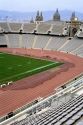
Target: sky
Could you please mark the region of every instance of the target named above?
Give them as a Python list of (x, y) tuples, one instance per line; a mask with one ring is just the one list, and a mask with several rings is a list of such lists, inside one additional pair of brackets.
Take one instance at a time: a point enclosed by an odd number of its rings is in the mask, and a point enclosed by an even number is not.
[(64, 10), (64, 9), (81, 12), (83, 13), (83, 0), (0, 0), (0, 10), (16, 11), (25, 12), (31, 12), (39, 10), (41, 11), (52, 10), (56, 10), (57, 7), (59, 10)]

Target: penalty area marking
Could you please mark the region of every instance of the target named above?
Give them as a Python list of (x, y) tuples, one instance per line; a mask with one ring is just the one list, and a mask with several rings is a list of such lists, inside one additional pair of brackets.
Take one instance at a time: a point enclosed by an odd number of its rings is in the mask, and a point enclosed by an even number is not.
[[(29, 73), (36, 71), (40, 69), (47, 68), (45, 67), (51, 66), (58, 63), (59, 62), (53, 62), (53, 63), (43, 66), (30, 70), (19, 74), (8, 77), (6, 79), (2, 79), (5, 80), (16, 77)], [(1, 81), (2, 81), (2, 80), (1, 79)]]

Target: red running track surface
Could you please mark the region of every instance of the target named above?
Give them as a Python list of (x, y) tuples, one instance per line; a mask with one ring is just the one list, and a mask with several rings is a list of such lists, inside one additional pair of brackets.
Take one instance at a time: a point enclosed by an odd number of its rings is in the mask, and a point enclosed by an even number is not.
[(65, 63), (59, 68), (57, 68), (53, 70), (52, 69), (44, 72), (42, 73), (37, 74), (21, 80), (19, 80), (12, 85), (6, 87), (2, 89), (0, 89), (0, 116), (2, 116), (10, 112), (15, 110), (20, 107), (26, 104), (39, 97), (44, 97), (54, 92), (54, 89), (60, 86), (71, 79), (72, 79), (82, 73), (83, 73), (83, 58), (78, 57), (74, 55), (68, 54), (62, 52), (52, 51), (45, 50), (41, 51), (42, 50), (26, 49), (0, 49), (0, 51), (14, 53), (12, 54), (29, 55), (36, 57), (38, 57), (42, 58), (46, 56), (49, 56), (54, 60), (64, 61)]

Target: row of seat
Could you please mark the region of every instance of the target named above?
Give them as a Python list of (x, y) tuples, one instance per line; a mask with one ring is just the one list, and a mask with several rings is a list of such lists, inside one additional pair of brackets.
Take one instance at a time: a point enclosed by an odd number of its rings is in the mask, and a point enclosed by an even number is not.
[[(34, 107), (30, 109), (26, 109), (24, 105), (24, 112), (22, 107), (22, 111), (20, 108), (20, 113), (21, 113), (19, 117), (15, 116), (16, 117), (10, 120), (11, 122), (12, 120), (12, 124), (14, 120), (15, 124), (19, 121), (24, 121), (21, 119), (23, 119), (27, 118), (25, 117), (30, 118), (29, 116), (33, 117), (30, 115), (36, 116), (33, 114), (37, 114), (37, 116), (38, 118), (41, 114), (45, 116), (45, 113), (47, 116), (48, 109), (50, 109), (49, 112), (51, 109), (51, 113), (53, 109), (54, 112), (54, 110), (60, 108), (58, 107), (64, 106), (61, 104), (64, 104), (65, 106), (66, 102), (68, 102), (66, 103), (70, 102), (73, 97), (78, 97), (75, 95), (78, 94), (78, 95), (81, 93), (75, 92), (74, 92), (74, 88), (76, 92), (77, 91), (79, 91), (77, 90), (83, 87), (83, 77), (81, 77), (76, 80), (72, 82), (71, 83), (71, 84), (67, 86), (67, 84), (64, 89), (60, 91), (57, 91), (57, 93), (52, 95), (46, 99), (41, 101), (42, 102), (36, 105), (34, 105)], [(0, 120), (3, 121), (3, 118)], [(16, 114), (16, 112), (13, 113)], [(24, 113), (21, 112), (23, 111)], [(75, 93), (77, 94), (73, 94)], [(17, 122), (15, 122), (16, 120)]]
[(21, 29), (23, 33), (32, 33), (36, 31), (38, 33), (43, 34), (47, 34), (50, 30), (50, 34), (61, 35), (63, 34), (65, 27), (67, 27), (66, 23), (65, 22), (63, 26), (63, 24), (59, 25), (55, 24), (41, 23), (42, 24), (28, 23), (23, 23), (25, 24), (19, 23), (15, 23), (1, 22), (0, 25), (1, 29), (3, 29), (3, 31), (8, 32), (19, 32)]
[(81, 95), (76, 98), (74, 98), (69, 101), (68, 102), (61, 105), (57, 108), (55, 107), (57, 106), (53, 107), (51, 105), (51, 108), (45, 112), (40, 114), (35, 114), (29, 117), (26, 117), (25, 119), (18, 122), (13, 123), (12, 125), (72, 125), (78, 121), (82, 116), (83, 118), (83, 95)]
[(80, 56), (83, 56), (83, 41), (82, 39), (74, 38), (70, 40), (68, 40), (68, 37), (52, 37), (43, 35), (39, 35), (23, 34), (22, 35), (16, 34), (10, 34), (2, 35), (1, 33), (0, 38), (0, 45), (4, 45), (8, 44), (6, 45), (10, 48), (35, 48), (40, 49), (55, 50), (62, 51), (74, 54), (76, 55), (76, 54)]

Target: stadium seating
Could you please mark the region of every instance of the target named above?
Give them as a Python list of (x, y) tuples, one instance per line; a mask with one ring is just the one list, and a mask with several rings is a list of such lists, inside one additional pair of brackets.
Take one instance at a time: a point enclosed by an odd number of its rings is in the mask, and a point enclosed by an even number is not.
[[(74, 81), (71, 79), (72, 82), (68, 81), (68, 83), (58, 87), (59, 88), (54, 89), (53, 93), (47, 97), (42, 96), (40, 100), (36, 99), (32, 102), (25, 105), (23, 105), (17, 109), (5, 115), (0, 118), (0, 125), (6, 125), (5, 123), (12, 125), (83, 125), (83, 94), (77, 94), (77, 91), (82, 89), (83, 91), (83, 73), (81, 78), (76, 78), (79, 76), (73, 77)], [(28, 23), (24, 22), (25, 23), (7, 22), (0, 22), (0, 47), (2, 47), (2, 45), (7, 45), (6, 47), (10, 48), (9, 52), (13, 50), (13, 54), (16, 50), (11, 48), (24, 48), (26, 49), (23, 49), (26, 56), (26, 52), (29, 56), (32, 55), (32, 56), (34, 55), (27, 49), (32, 49), (32, 50), (32, 53), (33, 51), (35, 56), (35, 52), (33, 49), (42, 49), (39, 51), (41, 52), (43, 56), (39, 55), (43, 58), (44, 57), (49, 57), (48, 54), (47, 54), (42, 51), (41, 50), (52, 50), (61, 51), (65, 53), (68, 53), (73, 54), (79, 56), (83, 58), (83, 38), (82, 40), (83, 34), (83, 23), (81, 26), (81, 30), (79, 29), (77, 33), (76, 33), (74, 37), (72, 37), (67, 36), (67, 26), (66, 22), (57, 21), (53, 21), (53, 23), (49, 23), (49, 20), (47, 23), (45, 22)], [(71, 65), (70, 69), (66, 67), (64, 71), (65, 73), (68, 69), (68, 71), (72, 71), (72, 67), (76, 67), (75, 66), (75, 65), (68, 63), (69, 59), (65, 56), (64, 61), (66, 57), (66, 64)], [(4, 91), (4, 86), (7, 84), (3, 84), (1, 86)], [(12, 115), (10, 119), (8, 116), (8, 114), (11, 114), (12, 112)], [(9, 87), (9, 84), (13, 81), (9, 81), (7, 87)], [(57, 57), (53, 55), (52, 59), (56, 58)], [(20, 51), (21, 49), (18, 49), (18, 54)], [(8, 97), (6, 101), (10, 101), (8, 99)], [(47, 83), (47, 81), (44, 83), (43, 84)], [(71, 25), (69, 22), (69, 26)], [(74, 70), (78, 70), (78, 68)], [(57, 74), (59, 74), (58, 72), (57, 70)], [(20, 91), (20, 89), (16, 91)], [(29, 51), (30, 55), (28, 54)], [(54, 73), (53, 69), (51, 72), (53, 71)], [(9, 88), (8, 91), (10, 91)], [(39, 52), (38, 50), (36, 51)], [(70, 35), (71, 36), (71, 32)]]
[(36, 27), (36, 24), (34, 23), (24, 23), (23, 28), (23, 32), (26, 33), (33, 33)]
[(26, 48), (33, 48), (37, 49), (35, 48), (42, 49), (55, 50), (62, 51), (78, 55), (79, 56), (83, 57), (83, 43), (82, 39), (76, 38), (71, 39), (73, 40), (68, 40), (68, 37), (56, 37), (39, 35), (35, 36), (37, 35), (25, 34), (20, 35), (18, 34), (10, 34), (2, 35), (1, 33), (0, 38), (0, 44), (5, 45), (9, 46), (7, 47), (15, 48), (13, 47), (17, 48), (21, 47)]
[(33, 43), (34, 41), (35, 35), (25, 34), (23, 34), (22, 37), (22, 47), (25, 48), (32, 48)]
[(80, 56), (83, 56), (83, 45), (81, 46), (74, 51), (73, 50), (73, 54), (76, 54)]
[(9, 32), (10, 30), (7, 22), (0, 22), (0, 27), (4, 30), (2, 31)]
[(21, 25), (23, 24), (19, 23), (9, 23), (10, 29), (11, 27), (11, 32), (19, 32), (21, 28)]
[(58, 35), (62, 35), (64, 31), (64, 29), (66, 26), (62, 24), (63, 25), (58, 25), (56, 24), (55, 26), (54, 24), (50, 34)]
[(79, 37), (83, 37), (83, 32), (80, 32), (78, 36)]
[(19, 49), (19, 34), (8, 34), (8, 38), (9, 44), (11, 48), (17, 48), (18, 47)]
[(0, 45), (7, 45), (7, 44), (5, 36), (6, 35), (0, 34)]
[(60, 49), (61, 51), (70, 52), (74, 51), (74, 50), (83, 44), (83, 41), (82, 40), (77, 38), (74, 38), (68, 42), (65, 46)]
[[(26, 124), (33, 125), (43, 125), (41, 124), (50, 125), (55, 124), (64, 125), (64, 123), (67, 123), (67, 125), (71, 125), (76, 122), (80, 120), (80, 119), (83, 115), (83, 95), (80, 90), (81, 89), (82, 91), (83, 85), (83, 76), (79, 76), (77, 80), (70, 82), (68, 83), (70, 84), (66, 84), (66, 88), (61, 90), (61, 91), (55, 91), (57, 92), (44, 99), (42, 99), (37, 103), (33, 102), (34, 105), (30, 106), (32, 107), (28, 107), (28, 105), (23, 106), (22, 109), (20, 107), (16, 112), (12, 112), (15, 114), (18, 113), (17, 115), (11, 118), (6, 121), (1, 123), (0, 125), (5, 125), (7, 123), (11, 125), (28, 125)], [(0, 118), (0, 121), (4, 121), (5, 117), (1, 117), (3, 118)], [(70, 124), (71, 122), (72, 120), (72, 124)], [(59, 88), (55, 89), (57, 90)]]
[(49, 33), (47, 32), (50, 31), (51, 25), (49, 24), (42, 23), (38, 25), (37, 29), (37, 33), (45, 34)]
[(52, 50), (56, 50), (60, 48), (66, 41), (67, 38), (63, 37), (52, 37), (52, 38), (46, 49)]
[(48, 41), (50, 38), (49, 36), (40, 36), (42, 35), (39, 36), (38, 34), (35, 45), (34, 44), (34, 48), (36, 48), (43, 49), (46, 45)]
[(21, 48), (19, 47), (26, 48), (32, 48), (52, 50), (62, 51), (70, 53), (83, 57), (83, 40), (76, 37), (72, 38), (73, 39), (68, 40), (68, 37), (64, 37), (48, 36), (42, 35), (26, 34), (8, 34), (2, 35), (1, 33), (0, 38), (0, 44), (7, 45), (8, 47), (15, 48)]
[(82, 116), (83, 118), (83, 95), (81, 95), (76, 98), (74, 98), (65, 103), (61, 105), (60, 105), (57, 109), (55, 105), (55, 107), (50, 106), (52, 107), (48, 110), (44, 112), (39, 114), (35, 114), (29, 117), (27, 117), (24, 119), (20, 121), (10, 125), (28, 125), (26, 124), (30, 125), (34, 125), (32, 124), (37, 125), (71, 125), (75, 123), (80, 119), (81, 119)]

